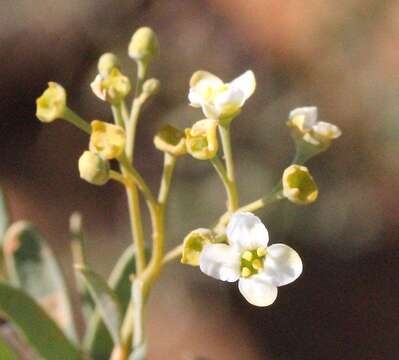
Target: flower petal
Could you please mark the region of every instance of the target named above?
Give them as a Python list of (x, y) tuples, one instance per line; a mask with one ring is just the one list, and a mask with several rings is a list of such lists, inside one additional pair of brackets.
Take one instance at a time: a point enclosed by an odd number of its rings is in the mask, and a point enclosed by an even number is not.
[(269, 239), (268, 232), (266, 228), (259, 218), (251, 213), (247, 212), (238, 212), (233, 215), (227, 227), (226, 232), (228, 239), (230, 244), (234, 244), (238, 245), (242, 249), (249, 250), (256, 249), (259, 247), (267, 247)]
[(211, 103), (207, 103), (205, 102), (203, 103), (202, 104), (202, 110), (207, 119), (213, 119), (217, 120), (220, 116), (221, 114), (219, 110)]
[(271, 305), (275, 301), (278, 292), (277, 287), (265, 281), (261, 278), (255, 275), (248, 278), (240, 278), (238, 285), (239, 290), (246, 300), (253, 305), (263, 307)]
[[(289, 113), (289, 117), (290, 121), (299, 121), (300, 125), (301, 131), (308, 131), (317, 123), (318, 113), (317, 107), (311, 106), (307, 107), (296, 108)], [(293, 119), (297, 118), (297, 120)]]
[(219, 112), (233, 112), (238, 110), (243, 104), (245, 100), (245, 96), (244, 92), (240, 89), (232, 86), (229, 86), (226, 90), (218, 94), (214, 100), (215, 105)]
[(312, 130), (318, 135), (326, 138), (332, 140), (330, 139), (335, 139), (341, 136), (342, 132), (341, 131), (336, 125), (326, 122), (320, 121), (312, 127)]
[(300, 257), (296, 251), (290, 247), (284, 244), (273, 244), (267, 248), (267, 253), (263, 271), (258, 275), (276, 286), (282, 286), (291, 283), (299, 277), (302, 272), (303, 268), (302, 262)]
[(240, 272), (240, 254), (235, 247), (224, 244), (209, 244), (204, 247), (200, 257), (200, 268), (203, 273), (214, 278), (224, 281), (233, 282), (238, 280)]
[(244, 96), (244, 101), (245, 101), (254, 93), (256, 86), (256, 80), (253, 72), (249, 70), (248, 70), (240, 76), (235, 79), (230, 83), (232, 87), (234, 87), (239, 89), (243, 92)]
[(215, 75), (209, 72), (201, 70), (200, 70), (198, 71), (197, 71), (191, 76), (190, 81), (190, 88), (194, 88), (200, 81), (205, 81), (214, 87), (217, 87), (223, 85), (223, 81)]

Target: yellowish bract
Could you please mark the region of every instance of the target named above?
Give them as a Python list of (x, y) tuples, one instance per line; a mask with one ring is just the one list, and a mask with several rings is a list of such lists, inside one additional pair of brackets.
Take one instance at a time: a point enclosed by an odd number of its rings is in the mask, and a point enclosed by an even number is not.
[(37, 108), (36, 109), (36, 115), (38, 119), (42, 122), (49, 123), (57, 119), (62, 117), (66, 107), (66, 92), (64, 88), (60, 85), (54, 82), (49, 82), (48, 87), (43, 93), (36, 101)]
[(201, 160), (205, 160), (212, 159), (216, 155), (218, 150), (217, 129), (218, 124), (217, 120), (209, 119), (203, 119), (195, 123), (192, 128), (185, 130), (186, 140), (186, 145), (188, 153), (197, 159)]
[(307, 167), (294, 164), (290, 166), (284, 171), (282, 180), (283, 186), (283, 195), (289, 200), (294, 203), (302, 205), (306, 205), (312, 203), (317, 199), (318, 195), (318, 189), (316, 184)]
[(119, 126), (111, 124), (98, 120), (94, 120), (91, 124), (92, 131), (89, 145), (90, 151), (100, 154), (104, 158), (109, 160), (120, 157), (124, 151), (126, 138), (124, 129)]

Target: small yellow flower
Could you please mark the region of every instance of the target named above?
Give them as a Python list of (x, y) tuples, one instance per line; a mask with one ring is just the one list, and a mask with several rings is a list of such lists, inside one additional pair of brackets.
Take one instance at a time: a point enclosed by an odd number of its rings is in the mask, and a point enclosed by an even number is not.
[(199, 261), (200, 255), (205, 245), (213, 243), (214, 241), (213, 235), (211, 230), (204, 228), (200, 228), (190, 232), (185, 238), (183, 242), (183, 250), (182, 254), (181, 263), (193, 266), (199, 266)]
[(54, 82), (49, 82), (48, 87), (38, 99), (37, 97), (36, 104), (37, 105), (36, 114), (37, 118), (42, 122), (49, 123), (63, 116), (66, 106), (66, 92), (64, 88), (60, 85)]
[(108, 76), (104, 77), (101, 75), (99, 73), (91, 84), (91, 88), (94, 94), (99, 98), (104, 101), (108, 101), (110, 103), (117, 103), (123, 99), (130, 93), (131, 87), (130, 80), (120, 72), (120, 70), (114, 67), (110, 72)]
[(128, 49), (129, 56), (134, 59), (140, 61), (148, 62), (159, 54), (159, 45), (157, 37), (155, 33), (151, 28), (147, 27), (141, 27), (134, 33), (131, 39)]
[(98, 120), (94, 120), (91, 124), (92, 131), (89, 145), (90, 151), (100, 154), (104, 158), (110, 160), (118, 157), (123, 153), (125, 145), (126, 138), (124, 130), (121, 127)]
[(191, 129), (185, 129), (186, 141), (186, 145), (188, 153), (197, 159), (201, 160), (205, 160), (212, 159), (216, 155), (218, 150), (217, 129), (218, 124), (217, 120), (209, 119), (203, 119), (195, 123)]
[(307, 167), (298, 165), (291, 165), (284, 171), (282, 179), (283, 187), (283, 195), (289, 200), (294, 203), (302, 205), (306, 205), (312, 203), (317, 199), (318, 195), (318, 189), (316, 184)]
[(90, 151), (84, 151), (84, 152), (79, 159), (78, 165), (79, 169), (80, 177), (90, 183), (96, 185), (104, 185), (109, 179), (110, 169), (110, 165), (108, 160), (104, 159), (98, 154), (94, 153)]
[(168, 124), (159, 130), (154, 138), (154, 143), (155, 147), (159, 150), (170, 154), (174, 156), (181, 156), (187, 153), (185, 137), (183, 132), (176, 128)]

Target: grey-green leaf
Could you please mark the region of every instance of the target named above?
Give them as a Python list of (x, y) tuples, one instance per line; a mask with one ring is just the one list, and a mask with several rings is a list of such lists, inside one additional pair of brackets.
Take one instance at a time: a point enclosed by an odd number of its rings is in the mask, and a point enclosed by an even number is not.
[(40, 357), (45, 360), (80, 360), (81, 356), (79, 352), (56, 324), (36, 302), (33, 298), (21, 290), (0, 281), (0, 309), (25, 338)]
[(5, 233), (9, 225), (10, 221), (10, 217), (8, 209), (8, 206), (6, 198), (4, 191), (0, 188), (0, 244), (2, 244), (4, 236)]
[[(131, 294), (131, 283), (129, 278), (135, 271), (135, 263), (134, 250), (133, 246), (129, 246), (120, 257), (109, 278), (108, 283), (111, 289), (113, 289), (118, 297), (123, 313), (125, 313), (128, 305)], [(99, 360), (108, 360), (112, 351), (113, 343), (108, 331), (103, 322), (98, 309), (96, 310), (91, 318), (85, 335), (84, 344), (85, 349), (91, 354), (94, 359)]]
[(19, 221), (11, 226), (6, 232), (3, 247), (6, 266), (11, 284), (22, 289), (34, 298), (60, 326), (71, 339), (76, 339), (76, 335), (71, 307), (67, 293), (65, 282), (59, 266), (53, 254), (46, 241), (33, 225), (24, 221)]
[(120, 340), (120, 330), (122, 319), (122, 315), (121, 306), (115, 292), (109, 287), (107, 283), (102, 277), (91, 270), (83, 266), (77, 265), (76, 268), (78, 270), (85, 280), (90, 293), (107, 328), (112, 337), (114, 344), (119, 344)]

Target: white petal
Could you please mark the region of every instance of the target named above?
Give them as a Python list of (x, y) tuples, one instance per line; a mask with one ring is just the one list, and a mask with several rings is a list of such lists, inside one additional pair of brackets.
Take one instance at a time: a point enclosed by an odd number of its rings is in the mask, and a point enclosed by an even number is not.
[(219, 118), (221, 114), (219, 110), (211, 103), (204, 102), (203, 104), (202, 102), (202, 110), (207, 119), (215, 119), (215, 120), (219, 119)]
[(227, 227), (226, 232), (228, 239), (230, 244), (238, 245), (241, 249), (249, 250), (256, 249), (259, 247), (267, 247), (269, 239), (268, 232), (266, 228), (259, 218), (251, 213), (247, 212), (238, 212), (233, 215)]
[(290, 283), (297, 279), (302, 272), (303, 268), (302, 262), (300, 257), (296, 251), (290, 247), (284, 244), (273, 244), (267, 248), (267, 253), (263, 271), (258, 275), (261, 277), (276, 286), (282, 286)]
[(320, 121), (312, 127), (312, 129), (316, 134), (320, 135), (329, 139), (335, 139), (339, 137), (342, 133), (340, 129), (335, 125), (327, 122)]
[(201, 81), (205, 81), (210, 85), (213, 87), (218, 87), (222, 85), (223, 85), (223, 81), (212, 73), (206, 71), (200, 70), (201, 71), (197, 71), (191, 76), (190, 83), (190, 88), (192, 88), (196, 86)]
[(250, 71), (247, 71), (243, 74), (235, 79), (230, 83), (233, 87), (238, 88), (243, 92), (244, 96), (244, 101), (245, 101), (254, 93), (256, 86), (256, 82), (255, 77), (253, 72), (249, 70)]
[(200, 268), (202, 272), (214, 278), (224, 281), (233, 282), (238, 280), (240, 273), (240, 254), (235, 247), (224, 244), (210, 244), (205, 246), (200, 255)]
[(277, 287), (273, 285), (262, 280), (262, 279), (255, 275), (248, 278), (240, 278), (238, 285), (241, 293), (247, 301), (253, 305), (262, 307), (271, 305), (275, 301), (278, 292)]
[(217, 95), (214, 101), (216, 108), (220, 109), (221, 112), (225, 108), (227, 108), (227, 110), (232, 109), (239, 109), (243, 104), (245, 100), (245, 96), (243, 91), (241, 89), (233, 87), (234, 86), (229, 86), (226, 90), (222, 92)]
[(305, 107), (297, 108), (291, 111), (289, 115), (289, 119), (292, 119), (296, 117), (303, 116), (303, 130), (307, 131), (309, 130), (317, 123), (318, 113), (317, 107), (312, 106), (310, 107)]
[(191, 88), (189, 91), (188, 98), (190, 102), (190, 105), (194, 107), (199, 107), (201, 106), (202, 98), (196, 91), (196, 90)]
[(98, 74), (90, 85), (91, 88), (94, 94), (99, 98), (104, 101), (106, 100), (106, 92), (102, 87), (102, 79), (101, 75)]

